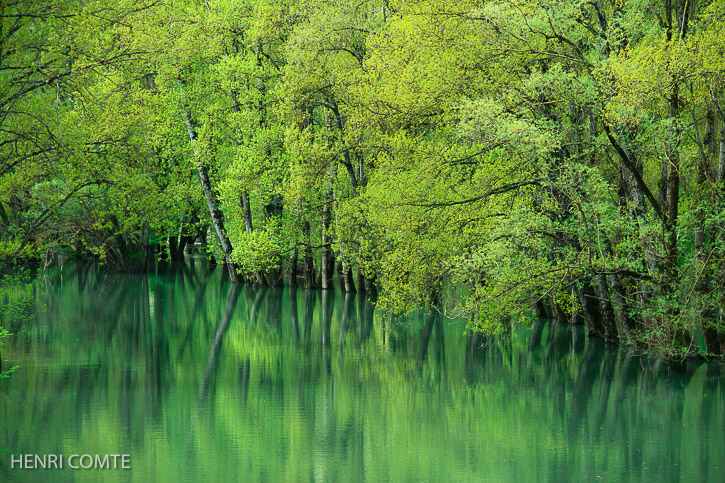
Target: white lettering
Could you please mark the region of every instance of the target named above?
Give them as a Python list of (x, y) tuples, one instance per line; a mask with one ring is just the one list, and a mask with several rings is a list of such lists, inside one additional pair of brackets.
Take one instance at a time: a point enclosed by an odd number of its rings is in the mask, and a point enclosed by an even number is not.
[[(67, 466), (72, 469), (131, 469), (130, 454), (73, 454), (67, 457)], [(62, 454), (11, 454), (11, 469), (63, 469), (65, 456)]]
[[(85, 454), (80, 457), (80, 466), (84, 469), (88, 469), (93, 467), (93, 457), (89, 454)], [(87, 464), (84, 464), (84, 460), (87, 461)]]
[(47, 456), (47, 467), (57, 469), (58, 467), (58, 455), (52, 454), (48, 455)]
[(102, 459), (100, 455), (96, 454), (95, 457), (95, 463), (94, 468), (101, 469), (105, 469), (110, 468), (109, 465), (109, 455), (105, 455)]

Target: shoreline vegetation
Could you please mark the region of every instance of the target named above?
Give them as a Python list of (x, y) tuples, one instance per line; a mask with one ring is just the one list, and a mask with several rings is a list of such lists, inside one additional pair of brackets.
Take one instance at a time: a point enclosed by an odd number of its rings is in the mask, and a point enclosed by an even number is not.
[[(121, 0), (117, 1), (21, 0), (0, 6), (0, 267), (51, 263), (58, 257), (91, 257), (109, 271), (143, 271), (154, 261), (178, 262), (192, 246), (202, 250), (237, 283), (329, 289), (337, 276), (342, 291), (376, 293), (378, 307), (398, 314), (425, 307), (466, 316), (474, 329), (491, 335), (538, 317), (585, 324), (588, 334), (661, 356), (673, 363), (695, 356), (722, 361), (725, 351), (725, 1), (566, 1), (553, 7), (533, 1), (363, 0)], [(448, 287), (462, 288), (460, 296), (446, 297)]]

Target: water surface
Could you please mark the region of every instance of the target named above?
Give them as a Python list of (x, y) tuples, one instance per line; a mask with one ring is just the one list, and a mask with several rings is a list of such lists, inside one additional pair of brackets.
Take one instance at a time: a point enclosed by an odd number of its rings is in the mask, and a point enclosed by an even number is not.
[[(8, 327), (18, 335), (2, 348), (3, 367), (20, 365), (11, 379), (0, 380), (0, 481), (373, 481), (639, 481), (723, 481), (725, 477), (725, 401), (720, 367), (694, 364), (686, 372), (671, 372), (665, 365), (585, 338), (581, 328), (543, 322), (496, 338), (485, 338), (466, 331), (464, 322), (424, 313), (394, 320), (378, 312), (363, 296), (330, 292), (231, 286), (220, 268), (210, 272), (201, 260), (188, 259), (186, 264), (150, 275), (104, 274), (84, 265), (57, 267), (41, 274), (37, 288), (37, 319)], [(22, 470), (10, 468), (12, 454), (131, 454), (131, 470)]]

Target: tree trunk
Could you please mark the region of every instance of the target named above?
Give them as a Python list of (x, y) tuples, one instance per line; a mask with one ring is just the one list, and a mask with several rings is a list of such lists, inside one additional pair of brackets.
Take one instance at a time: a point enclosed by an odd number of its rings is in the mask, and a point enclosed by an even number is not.
[(345, 266), (344, 262), (341, 261), (342, 272), (340, 272), (341, 284), (344, 291), (349, 293), (356, 292), (355, 283), (354, 285), (352, 269)]
[(600, 310), (590, 282), (585, 282), (583, 287), (575, 290), (582, 309), (582, 315), (586, 324), (588, 334), (597, 335), (604, 338), (606, 333), (603, 325)]
[(361, 292), (365, 292), (366, 290), (365, 279), (364, 275), (360, 269), (358, 267), (357, 274), (357, 286), (359, 291)]
[(304, 253), (303, 260), (305, 283), (305, 287), (308, 289), (313, 289), (317, 287), (315, 276), (314, 260), (311, 247), (310, 226), (309, 221), (305, 220), (302, 225), (302, 230), (304, 246)]
[(245, 230), (247, 234), (251, 234), (253, 227), (251, 209), (248, 192), (244, 191), (240, 196), (240, 201), (243, 211), (244, 220), (245, 224)]
[(225, 263), (229, 271), (230, 279), (233, 283), (239, 283), (243, 280), (237, 272), (237, 268), (231, 257), (233, 249), (231, 243), (226, 235), (222, 214), (218, 207), (218, 203), (215, 192), (213, 191), (206, 166), (202, 164), (199, 168), (199, 174), (212, 221), (212, 223), (217, 234), (225, 259)]
[(599, 312), (601, 315), (601, 323), (603, 328), (605, 340), (617, 342), (619, 334), (616, 319), (611, 301), (607, 279), (604, 275), (600, 274), (596, 277), (595, 287), (599, 301)]
[(292, 258), (289, 279), (289, 288), (292, 289), (297, 287), (298, 267), (298, 249), (296, 246), (293, 250), (293, 254)]
[(369, 298), (370, 297), (375, 297), (377, 294), (377, 289), (376, 282), (374, 274), (372, 277), (366, 277), (365, 280), (365, 290), (367, 293)]
[(193, 213), (189, 216), (185, 216), (182, 222), (182, 227), (181, 225), (178, 241), (178, 261), (183, 261), (185, 253), (189, 250), (189, 246), (193, 239), (193, 235), (190, 226), (191, 224), (195, 223), (196, 216)]
[(178, 241), (177, 237), (172, 235), (167, 235), (167, 245), (169, 249), (170, 259), (171, 261), (175, 261), (179, 259)]
[[(714, 278), (708, 263), (712, 254), (708, 249), (709, 246), (716, 246), (712, 243), (708, 244), (707, 228), (705, 219), (706, 213), (702, 210), (698, 210), (696, 221), (696, 230), (694, 243), (696, 255), (702, 266), (701, 273), (696, 282), (695, 288), (698, 298), (700, 311), (698, 317), (702, 330), (707, 353), (716, 356), (723, 355), (717, 330), (715, 324), (717, 315), (711, 303), (707, 298), (714, 286)], [(715, 119), (712, 107), (707, 111), (705, 136), (700, 146), (701, 154), (697, 179), (697, 191), (698, 203), (707, 203), (712, 194), (709, 185), (710, 176), (709, 155), (714, 155), (714, 142)]]
[(322, 240), (321, 269), (320, 284), (322, 289), (333, 289), (332, 279), (334, 268), (334, 262), (331, 257), (331, 252), (330, 245), (332, 240), (329, 235), (331, 220), (331, 207), (332, 189), (328, 188), (322, 214)]
[(0, 202), (0, 221), (2, 221), (2, 225), (6, 228), (10, 226), (10, 222), (3, 204), (4, 203)]
[(144, 222), (141, 227), (140, 234), (141, 256), (141, 262), (144, 269), (148, 268), (151, 257), (151, 250), (149, 245), (150, 231), (148, 223)]
[(673, 124), (670, 128), (672, 132), (670, 141), (671, 145), (670, 153), (663, 162), (666, 163), (668, 173), (667, 182), (667, 200), (666, 204), (667, 210), (667, 247), (666, 245), (668, 283), (671, 285), (676, 283), (677, 277), (677, 237), (679, 202), (680, 176), (680, 162), (679, 149), (677, 145), (679, 142), (680, 130), (677, 126), (677, 118), (679, 111), (678, 83), (675, 83), (672, 95), (670, 99), (670, 116)]
[[(233, 283), (238, 283), (242, 281), (241, 277), (237, 272), (237, 268), (232, 259), (233, 248), (225, 232), (223, 217), (219, 207), (217, 196), (212, 186), (207, 167), (203, 160), (200, 158), (198, 170), (199, 175), (212, 222), (220, 243), (225, 259), (226, 265), (229, 271), (230, 279)], [(195, 155), (199, 156), (196, 148), (197, 136), (188, 105), (184, 97), (183, 82), (180, 78), (178, 84), (184, 106), (185, 123), (191, 144), (194, 148)]]

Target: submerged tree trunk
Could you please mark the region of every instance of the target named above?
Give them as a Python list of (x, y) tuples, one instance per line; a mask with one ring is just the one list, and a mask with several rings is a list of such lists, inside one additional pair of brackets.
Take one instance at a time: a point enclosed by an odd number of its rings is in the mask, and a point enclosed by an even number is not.
[(169, 249), (170, 261), (177, 261), (179, 258), (178, 241), (177, 237), (173, 235), (169, 235), (167, 238), (167, 245)]
[(356, 288), (353, 279), (353, 273), (351, 268), (347, 267), (341, 259), (341, 265), (340, 280), (344, 291), (349, 293), (352, 292), (356, 292)]
[(618, 341), (619, 333), (614, 311), (611, 301), (607, 279), (603, 274), (598, 274), (594, 284), (599, 302), (599, 312), (601, 316), (601, 323), (605, 340), (612, 341)]
[(357, 275), (357, 287), (360, 292), (365, 292), (366, 290), (365, 277), (361, 270), (359, 269), (358, 268)]

